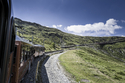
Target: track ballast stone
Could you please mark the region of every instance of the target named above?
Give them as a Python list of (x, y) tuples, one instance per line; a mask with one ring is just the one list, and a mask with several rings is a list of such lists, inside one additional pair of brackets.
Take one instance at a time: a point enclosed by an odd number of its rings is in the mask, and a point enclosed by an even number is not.
[(29, 72), (25, 75), (21, 83), (34, 83), (35, 79), (36, 69), (38, 61), (40, 61), (42, 57), (38, 57), (36, 58), (35, 58)]
[(62, 54), (64, 53), (59, 53), (61, 54), (56, 54), (52, 56), (47, 58), (43, 63), (41, 69), (42, 74), (41, 72), (41, 74), (43, 83), (70, 83), (70, 82), (66, 76), (65, 76), (63, 72), (58, 66), (58, 57)]

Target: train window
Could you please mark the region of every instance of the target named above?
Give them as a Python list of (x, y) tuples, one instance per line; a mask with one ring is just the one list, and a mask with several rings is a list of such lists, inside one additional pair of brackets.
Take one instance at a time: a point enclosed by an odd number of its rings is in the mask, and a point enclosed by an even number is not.
[(29, 52), (27, 50), (27, 56), (26, 56), (28, 60), (29, 56)]
[(30, 58), (31, 54), (31, 50), (29, 45), (28, 47), (28, 58)]
[(30, 51), (28, 51), (28, 58), (30, 58)]
[(28, 52), (26, 50), (25, 60), (27, 60), (27, 56)]
[(21, 58), (20, 63), (22, 63), (24, 59), (24, 52), (26, 51), (22, 50), (21, 54)]
[(24, 60), (26, 60), (26, 50), (24, 53)]
[(27, 46), (27, 55), (26, 56), (28, 60), (29, 57), (29, 46)]
[(3, 36), (2, 35), (3, 31), (2, 33), (3, 25), (3, 16), (4, 18), (3, 13), (3, 7), (1, 2), (0, 1), (0, 70), (2, 67), (3, 56), (1, 56), (2, 55), (1, 51), (2, 53), (2, 38)]
[(30, 51), (30, 47), (28, 45), (27, 47), (27, 51)]
[(32, 48), (30, 46), (26, 45), (22, 45), (22, 50), (26, 51), (22, 53), (23, 55), (23, 60), (25, 60), (26, 61), (29, 57), (30, 59), (30, 57), (32, 54)]
[(26, 58), (26, 54), (27, 46), (23, 45), (21, 47), (22, 51), (21, 56), (21, 63), (24, 59), (25, 62)]
[(15, 47), (13, 59), (13, 63), (14, 65), (16, 61), (16, 57), (17, 49), (17, 44)]
[(34, 52), (34, 48), (32, 47), (30, 48), (31, 52), (31, 56), (32, 55), (36, 52)]

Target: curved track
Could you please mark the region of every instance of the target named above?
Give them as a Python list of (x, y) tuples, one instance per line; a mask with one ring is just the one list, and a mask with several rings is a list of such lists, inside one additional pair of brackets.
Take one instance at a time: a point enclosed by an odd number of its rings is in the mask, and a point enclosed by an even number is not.
[(41, 60), (42, 57), (37, 57), (39, 58), (34, 59), (34, 61), (31, 67), (30, 66), (30, 70), (24, 77), (24, 78), (21, 83), (34, 83), (35, 79), (36, 68), (37, 66), (37, 62)]
[(52, 56), (47, 58), (43, 63), (41, 69), (42, 73), (41, 74), (43, 83), (70, 83), (70, 82), (66, 76), (64, 75), (63, 71), (59, 68), (58, 63), (58, 57), (62, 54), (64, 53), (59, 53), (61, 54), (56, 54)]

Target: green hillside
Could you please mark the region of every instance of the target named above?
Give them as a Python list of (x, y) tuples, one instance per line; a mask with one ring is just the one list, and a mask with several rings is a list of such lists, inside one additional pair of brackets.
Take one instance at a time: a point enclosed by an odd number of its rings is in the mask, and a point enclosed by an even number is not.
[(110, 56), (112, 56), (112, 57), (117, 59), (123, 62), (125, 61), (125, 42), (120, 42), (110, 45), (105, 45), (102, 49), (98, 49), (102, 51), (102, 53), (107, 54)]
[(59, 57), (60, 62), (66, 70), (67, 71), (71, 74), (71, 77), (75, 79), (77, 82), (82, 83), (124, 83), (125, 81), (125, 69), (124, 62), (118, 60), (112, 57), (107, 54), (105, 54), (100, 51), (99, 50), (88, 47), (81, 47), (80, 49), (76, 50), (71, 50), (65, 53)]
[(43, 26), (39, 24), (25, 21), (20, 20), (22, 19), (15, 18), (15, 25), (18, 26), (22, 26), (22, 28), (23, 29), (17, 28), (17, 35), (19, 35), (19, 32), (18, 31), (22, 32), (23, 34), (20, 33), (20, 37), (21, 36), (32, 41), (32, 35), (33, 37), (33, 43), (35, 44), (39, 44), (43, 45), (43, 41), (45, 38), (44, 44), (46, 48), (47, 51), (52, 50), (56, 50), (61, 49), (60, 46), (65, 45), (63, 46), (71, 45), (75, 45), (73, 44), (77, 45), (82, 44), (93, 43), (100, 42), (115, 41), (115, 40), (125, 38), (123, 37), (99, 37), (83, 36), (79, 36), (63, 32), (59, 30), (54, 28), (50, 28), (45, 26)]

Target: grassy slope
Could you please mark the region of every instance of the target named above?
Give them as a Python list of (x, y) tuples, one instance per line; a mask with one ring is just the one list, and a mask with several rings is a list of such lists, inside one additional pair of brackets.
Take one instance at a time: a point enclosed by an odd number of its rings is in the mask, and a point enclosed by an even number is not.
[(80, 50), (74, 51), (76, 50), (72, 51), (69, 51), (66, 53), (60, 56), (62, 57), (58, 58), (60, 59), (61, 63), (65, 68), (67, 71), (71, 73), (76, 80), (77, 81), (79, 82), (80, 81), (83, 79), (86, 79), (90, 81), (90, 83), (124, 83), (125, 79), (125, 74), (124, 70), (125, 68), (124, 63), (117, 60), (107, 55), (103, 54), (100, 52), (96, 50), (86, 47), (85, 47)]
[(122, 43), (118, 43), (111, 45), (105, 45), (102, 50), (106, 51), (108, 54), (112, 54), (112, 55), (117, 57), (121, 59), (123, 59), (124, 58), (125, 60), (125, 42), (120, 42)]

